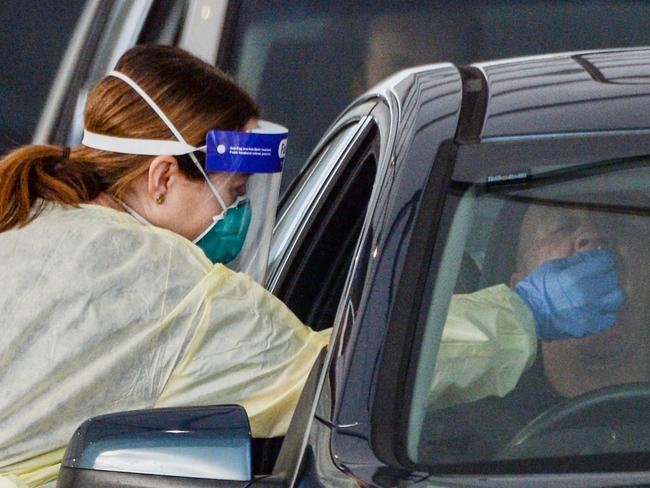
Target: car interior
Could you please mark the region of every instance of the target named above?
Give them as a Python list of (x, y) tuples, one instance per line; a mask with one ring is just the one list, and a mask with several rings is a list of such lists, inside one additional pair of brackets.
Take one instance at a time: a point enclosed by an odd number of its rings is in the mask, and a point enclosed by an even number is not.
[[(418, 457), (430, 464), (454, 464), (477, 463), (544, 458), (556, 469), (559, 457), (568, 465), (579, 455), (595, 458), (604, 453), (642, 452), (650, 447), (644, 438), (650, 429), (649, 383), (614, 384), (601, 389), (589, 390), (581, 396), (567, 398), (550, 389), (541, 342), (538, 342), (537, 360), (521, 376), (515, 389), (504, 398), (489, 397), (473, 402), (442, 409), (430, 408), (421, 429), (428, 434), (420, 438)], [(542, 215), (556, 215), (562, 222), (554, 225), (551, 242), (561, 240), (566, 227), (572, 212), (585, 212), (593, 222), (598, 221), (601, 228), (596, 234), (603, 247), (610, 247), (616, 252), (617, 266), (630, 309), (637, 310), (637, 319), (644, 317), (642, 309), (632, 303), (643, 297), (645, 257), (642, 244), (632, 248), (632, 241), (647, 242), (647, 221), (649, 202), (647, 160), (638, 158), (603, 162), (556, 170), (541, 169), (537, 183), (525, 184), (503, 191), (487, 187), (473, 210), (473, 222), (468, 231), (453, 293), (469, 293), (500, 283), (509, 284), (515, 270), (521, 229), (531, 229), (522, 226), (526, 212), (536, 206)], [(538, 407), (540, 414), (524, 423), (517, 413)], [(609, 340), (596, 340), (589, 347), (596, 348), (625, 338), (615, 335)], [(636, 251), (626, 254), (625, 245)], [(621, 311), (623, 318), (633, 312)], [(615, 361), (604, 355), (602, 361)], [(485, 463), (475, 469), (486, 469)]]
[(305, 236), (299, 249), (292, 259), (288, 275), (293, 278), (285, 281), (277, 293), (278, 297), (286, 303), (302, 321), (317, 331), (332, 327), (347, 274), (361, 230), (377, 171), (376, 154), (378, 148), (374, 145), (364, 145), (349, 160), (335, 185), (326, 197), (320, 211), (310, 229), (305, 232)]

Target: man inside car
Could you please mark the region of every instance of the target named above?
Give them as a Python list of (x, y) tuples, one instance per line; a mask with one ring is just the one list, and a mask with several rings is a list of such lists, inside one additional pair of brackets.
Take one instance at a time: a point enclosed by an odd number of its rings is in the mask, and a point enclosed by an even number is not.
[(649, 347), (648, 313), (646, 307), (650, 293), (649, 268), (650, 262), (647, 245), (647, 226), (643, 217), (601, 212), (578, 208), (572, 209), (536, 205), (529, 208), (525, 215), (520, 233), (517, 272), (513, 275), (511, 283), (515, 288), (522, 278), (549, 259), (557, 259), (599, 248), (612, 250), (616, 256), (616, 263), (625, 297), (625, 303), (618, 312), (613, 326), (601, 333), (578, 339), (541, 341), (541, 352), (544, 374), (551, 390), (563, 397), (574, 397), (593, 390), (617, 384), (647, 381), (650, 377), (650, 364), (646, 357)]
[[(455, 456), (484, 459), (500, 451), (525, 424), (550, 408), (576, 396), (610, 386), (650, 381), (650, 363), (646, 358), (650, 343), (646, 305), (650, 296), (650, 256), (646, 246), (648, 225), (641, 216), (609, 211), (605, 208), (593, 208), (581, 203), (562, 205), (530, 205), (524, 215), (519, 234), (515, 273), (511, 277), (510, 286), (532, 309), (556, 282), (543, 276), (563, 270), (567, 275), (565, 290), (558, 294), (589, 294), (590, 286), (600, 303), (591, 302), (566, 310), (562, 320), (566, 321), (564, 328), (571, 328), (571, 317), (577, 323), (602, 322), (604, 316), (609, 316), (601, 330), (582, 335), (570, 335), (552, 328), (546, 335), (540, 332), (539, 314), (533, 309), (539, 343), (525, 365), (512, 368), (518, 376), (515, 387), (507, 392), (483, 389), (479, 398), (455, 393), (455, 407), (439, 409), (434, 399), (423, 429), (432, 435), (423, 436), (419, 451), (424, 458)], [(508, 375), (508, 361), (517, 355), (511, 350), (501, 352), (500, 372)], [(439, 358), (436, 367), (441, 375), (455, 373)], [(442, 393), (436, 402), (444, 407), (451, 404)], [(492, 287), (466, 296), (483, 297)], [(639, 199), (633, 200), (619, 208), (634, 208)], [(522, 314), (518, 324), (525, 329), (528, 318)], [(611, 287), (612, 266), (617, 286)], [(554, 305), (547, 303), (540, 309), (554, 309)], [(448, 349), (443, 336), (441, 351)]]

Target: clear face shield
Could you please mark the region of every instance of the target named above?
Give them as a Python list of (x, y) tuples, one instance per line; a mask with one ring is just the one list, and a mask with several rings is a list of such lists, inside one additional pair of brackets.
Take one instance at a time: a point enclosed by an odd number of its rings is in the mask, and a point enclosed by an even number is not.
[[(178, 141), (168, 140), (150, 140), (109, 136), (94, 133), (84, 130), (83, 145), (97, 149), (127, 154), (189, 156), (205, 179), (218, 205), (219, 211), (213, 218), (213, 222), (193, 240), (213, 262), (227, 263), (231, 269), (244, 272), (260, 283), (264, 277), (279, 194), (281, 175), (286, 149), (288, 130), (282, 126), (265, 121), (259, 121), (257, 127), (249, 131), (232, 131), (212, 130), (207, 133), (205, 146), (195, 147), (187, 143), (181, 134), (153, 100), (132, 80), (124, 74), (114, 71), (108, 75), (119, 78), (131, 86), (154, 110), (176, 137)], [(201, 163), (195, 155), (199, 152), (205, 152), (205, 164)]]
[(282, 166), (286, 149), (287, 131), (284, 127), (265, 121), (259, 121), (258, 127), (250, 131), (210, 131), (207, 135), (205, 165), (208, 183), (223, 212), (213, 217), (213, 224), (194, 240), (213, 262), (229, 263), (230, 268), (249, 274), (259, 282), (264, 278), (280, 185)]

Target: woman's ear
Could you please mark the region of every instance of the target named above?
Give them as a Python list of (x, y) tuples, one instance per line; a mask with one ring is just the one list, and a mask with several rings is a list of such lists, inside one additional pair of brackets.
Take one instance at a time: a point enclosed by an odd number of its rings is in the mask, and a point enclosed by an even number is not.
[(149, 166), (147, 178), (147, 185), (148, 192), (155, 200), (161, 195), (166, 195), (174, 179), (179, 174), (179, 168), (177, 160), (172, 156), (158, 156), (152, 160)]

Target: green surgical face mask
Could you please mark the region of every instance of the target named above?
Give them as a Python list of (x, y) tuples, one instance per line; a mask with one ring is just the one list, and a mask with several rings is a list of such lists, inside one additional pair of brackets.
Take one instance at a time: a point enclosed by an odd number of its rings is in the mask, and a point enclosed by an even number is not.
[(248, 230), (250, 224), (252, 213), (250, 202), (247, 198), (239, 198), (236, 202), (225, 210), (220, 219), (216, 220), (196, 239), (193, 242), (201, 248), (209, 259), (215, 263), (227, 263), (235, 259), (242, 249)]

